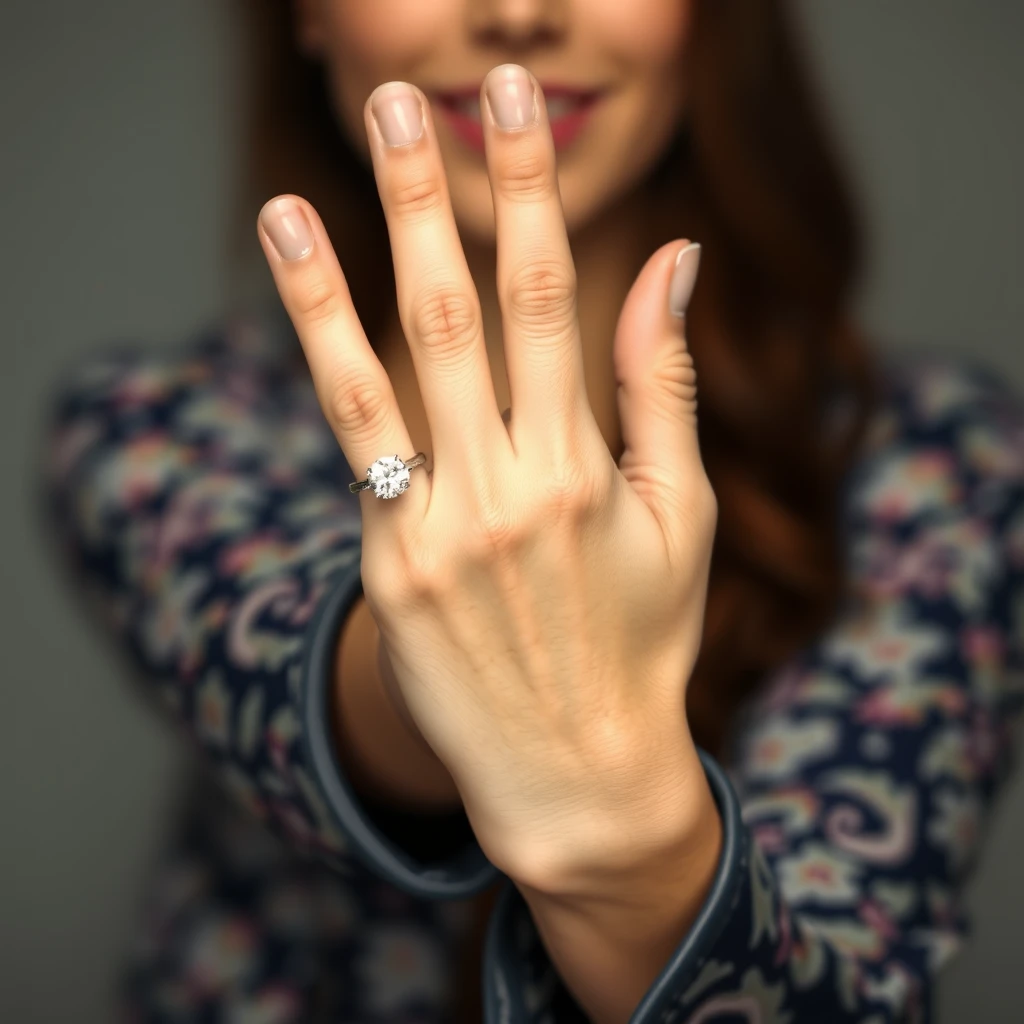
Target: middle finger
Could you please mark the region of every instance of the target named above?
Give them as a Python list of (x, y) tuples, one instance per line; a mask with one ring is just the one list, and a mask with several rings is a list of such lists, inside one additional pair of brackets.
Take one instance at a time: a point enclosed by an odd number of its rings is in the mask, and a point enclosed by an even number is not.
[(490, 70), (483, 84), (480, 109), (488, 111), (485, 141), (496, 224), (498, 293), (502, 312), (505, 360), (512, 403), (520, 423), (532, 424), (547, 441), (569, 438), (583, 421), (592, 416), (586, 393), (581, 338), (576, 309), (576, 276), (559, 191), (554, 144), (542, 92), (533, 76), (518, 64), (504, 64)]
[(404, 82), (388, 82), (376, 88), (367, 101), (365, 115), (375, 173), (391, 243), (400, 320), (410, 348), (432, 441), (435, 476), (442, 476), (449, 459), (469, 462), (470, 472), (492, 463), (498, 443), (511, 447), (500, 417), (486, 350), (479, 299), (465, 257), (453, 215), (443, 166), (427, 101), (416, 87)]

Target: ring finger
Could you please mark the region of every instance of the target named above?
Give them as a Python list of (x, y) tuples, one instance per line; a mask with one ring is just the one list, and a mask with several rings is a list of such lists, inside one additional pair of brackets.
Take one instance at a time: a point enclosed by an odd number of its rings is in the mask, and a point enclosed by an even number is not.
[[(372, 349), (357, 316), (346, 281), (321, 219), (309, 203), (297, 196), (283, 195), (268, 201), (260, 212), (258, 234), (279, 292), (303, 348), (320, 405), (358, 481), (374, 461), (383, 456), (396, 454), (404, 460), (414, 455), (409, 433), (386, 372)], [(408, 497), (402, 505), (409, 509)]]

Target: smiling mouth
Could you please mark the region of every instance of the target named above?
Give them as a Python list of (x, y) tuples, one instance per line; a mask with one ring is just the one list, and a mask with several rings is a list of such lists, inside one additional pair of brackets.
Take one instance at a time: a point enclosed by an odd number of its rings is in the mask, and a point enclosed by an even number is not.
[[(562, 96), (545, 97), (549, 120), (552, 121), (581, 112), (598, 100), (599, 94), (587, 96), (574, 97)], [(479, 96), (460, 98), (442, 95), (437, 97), (440, 104), (445, 108), (480, 123), (481, 119), (481, 105)]]

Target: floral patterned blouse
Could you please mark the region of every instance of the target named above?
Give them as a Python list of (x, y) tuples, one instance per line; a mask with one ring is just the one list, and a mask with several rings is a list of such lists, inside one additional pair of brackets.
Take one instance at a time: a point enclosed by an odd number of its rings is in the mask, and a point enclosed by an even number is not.
[[(500, 882), (479, 961), (485, 1024), (568, 1024), (586, 1019), (551, 964), (520, 892), (483, 855), (462, 812), (444, 819), (397, 814), (359, 800), (338, 764), (327, 713), (335, 638), (360, 589), (360, 498), (347, 490), (352, 473), (322, 415), (284, 311), (233, 314), (166, 354), (129, 343), (112, 345), (71, 368), (54, 388), (42, 499), (79, 584), (160, 705), (177, 720), (221, 786), (202, 781), (158, 873), (126, 971), (127, 1019), (138, 1022), (433, 1024), (451, 1020), (456, 952), (468, 928), (471, 898)], [(720, 865), (699, 917), (636, 1008), (630, 1023), (928, 1021), (933, 1015), (933, 978), (963, 942), (962, 890), (1007, 766), (1024, 693), (1024, 406), (992, 372), (957, 359), (921, 353), (884, 358), (885, 396), (844, 494), (850, 583), (844, 609), (825, 634), (767, 680), (723, 767), (703, 758), (725, 829)]]

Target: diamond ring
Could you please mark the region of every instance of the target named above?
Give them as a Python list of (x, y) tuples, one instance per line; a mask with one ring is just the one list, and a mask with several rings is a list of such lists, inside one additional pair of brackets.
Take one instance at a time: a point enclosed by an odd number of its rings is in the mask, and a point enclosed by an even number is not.
[(426, 462), (426, 454), (419, 452), (410, 459), (404, 461), (396, 455), (379, 458), (367, 470), (367, 477), (363, 480), (349, 484), (349, 490), (353, 493), (372, 488), (376, 497), (388, 499), (396, 497), (408, 489), (410, 480), (409, 470)]

